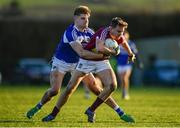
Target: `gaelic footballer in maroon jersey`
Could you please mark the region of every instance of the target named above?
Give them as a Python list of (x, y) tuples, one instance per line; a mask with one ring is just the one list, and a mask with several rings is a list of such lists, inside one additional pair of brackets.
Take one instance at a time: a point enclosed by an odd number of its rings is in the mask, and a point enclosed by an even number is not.
[[(88, 117), (88, 122), (92, 122), (91, 123), (95, 122), (95, 116), (96, 118), (95, 112), (97, 108), (101, 106), (102, 103), (108, 100), (112, 93), (116, 88), (117, 84), (115, 73), (114, 73), (108, 60), (104, 59), (103, 60), (99, 60), (93, 61), (95, 60), (89, 60), (81, 58), (80, 59), (76, 68), (76, 69), (74, 77), (76, 76), (80, 77), (75, 79), (78, 80), (82, 75), (87, 74), (91, 72), (97, 74), (97, 75), (101, 80), (104, 84), (102, 92), (98, 95), (97, 99), (88, 107), (85, 113)], [(95, 50), (98, 52), (102, 53), (107, 56), (112, 55), (116, 55), (118, 54), (117, 49), (110, 49), (105, 46), (105, 40), (108, 38), (115, 40), (118, 44), (123, 46), (128, 53), (128, 54), (131, 58), (131, 61), (134, 61), (135, 57), (134, 53), (131, 50), (128, 44), (123, 35), (125, 29), (127, 28), (128, 24), (120, 18), (118, 17), (114, 17), (116, 18), (113, 18), (109, 27), (104, 28), (100, 28), (93, 36), (90, 41), (85, 48), (86, 49), (91, 51)], [(124, 116), (127, 117), (127, 122), (135, 122), (133, 118), (124, 114), (120, 114), (120, 119), (126, 119), (122, 117)], [(73, 85), (68, 85), (71, 86)]]

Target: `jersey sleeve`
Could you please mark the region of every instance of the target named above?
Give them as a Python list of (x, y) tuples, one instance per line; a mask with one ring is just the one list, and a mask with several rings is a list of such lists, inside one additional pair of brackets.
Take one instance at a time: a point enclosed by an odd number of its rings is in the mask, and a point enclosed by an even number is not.
[(132, 51), (136, 54), (138, 54), (138, 51), (136, 46), (134, 42), (130, 40), (130, 47)]
[(77, 37), (77, 32), (73, 29), (72, 31), (68, 30), (66, 30), (63, 36), (63, 39), (65, 43), (71, 43), (77, 40), (78, 36)]
[(99, 39), (104, 40), (107, 38), (108, 30), (108, 28), (103, 29), (102, 27), (98, 32), (100, 32), (97, 34), (101, 35), (99, 37)]
[(88, 32), (92, 35), (91, 36), (95, 34), (94, 30), (90, 28), (88, 28)]

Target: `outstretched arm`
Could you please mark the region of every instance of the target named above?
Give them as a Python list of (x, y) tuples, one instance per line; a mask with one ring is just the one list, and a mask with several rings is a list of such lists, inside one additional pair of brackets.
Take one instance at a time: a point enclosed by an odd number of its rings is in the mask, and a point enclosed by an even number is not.
[(99, 53), (95, 53), (84, 49), (83, 48), (81, 44), (82, 43), (76, 42), (74, 42), (70, 44), (74, 51), (76, 51), (76, 52), (81, 58), (90, 59), (100, 59), (104, 57), (103, 54)]

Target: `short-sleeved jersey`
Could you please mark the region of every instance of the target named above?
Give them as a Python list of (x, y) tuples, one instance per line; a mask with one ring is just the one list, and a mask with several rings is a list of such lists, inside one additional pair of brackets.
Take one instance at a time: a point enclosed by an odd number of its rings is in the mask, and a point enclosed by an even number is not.
[[(120, 53), (117, 57), (116, 55), (117, 59), (117, 64), (121, 66), (127, 65), (131, 65), (133, 63), (127, 63), (128, 61), (128, 54), (126, 50), (121, 46), (120, 47)], [(133, 52), (133, 53), (137, 54), (138, 53), (135, 43), (133, 41), (129, 40), (128, 43), (130, 47)]]
[(83, 32), (79, 31), (75, 25), (73, 24), (71, 24), (65, 31), (62, 38), (61, 39), (56, 49), (55, 54), (54, 56), (60, 60), (62, 60), (68, 63), (77, 63), (79, 61), (79, 57), (77, 53), (73, 50), (70, 44), (79, 39), (80, 39), (84, 40), (80, 43), (84, 46), (90, 41), (90, 39), (94, 33), (94, 31), (92, 29), (88, 28)]
[[(90, 41), (84, 48), (85, 49), (91, 51), (97, 51), (95, 50), (96, 48), (96, 37), (99, 37), (99, 39), (104, 40), (106, 40), (108, 38), (112, 38), (110, 35), (110, 28), (108, 27), (103, 27), (99, 29), (92, 37)], [(117, 40), (116, 40), (119, 45), (123, 43), (125, 39), (123, 35)]]
[[(84, 47), (86, 50), (93, 51), (94, 48), (95, 50), (96, 44), (96, 37), (99, 37), (99, 39), (104, 40), (106, 40), (108, 38), (112, 38), (110, 35), (110, 28), (108, 27), (104, 27), (106, 28), (100, 28), (92, 37), (89, 43)], [(116, 40), (119, 45), (123, 43), (125, 39), (123, 35), (117, 40)]]

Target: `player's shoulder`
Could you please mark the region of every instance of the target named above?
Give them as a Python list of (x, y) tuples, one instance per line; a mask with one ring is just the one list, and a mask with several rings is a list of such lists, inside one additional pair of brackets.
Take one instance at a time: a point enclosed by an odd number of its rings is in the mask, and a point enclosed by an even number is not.
[(98, 30), (98, 32), (108, 32), (109, 31), (109, 27), (100, 27)]
[(87, 32), (93, 34), (95, 33), (93, 29), (91, 28), (87, 28)]
[(68, 26), (66, 30), (66, 32), (70, 33), (76, 30), (75, 26), (73, 25), (75, 24), (72, 24)]
[(77, 28), (73, 25), (75, 24), (72, 24), (68, 26), (64, 34), (67, 38), (74, 38), (74, 40), (76, 36), (77, 38), (78, 33)]
[(109, 31), (109, 27), (103, 27), (99, 28), (96, 32), (96, 35), (100, 36), (100, 39), (106, 39)]
[(78, 37), (78, 34), (76, 29), (74, 25), (75, 24), (72, 24), (68, 26), (65, 31), (63, 35), (63, 38), (64, 42), (70, 42), (74, 40)]

